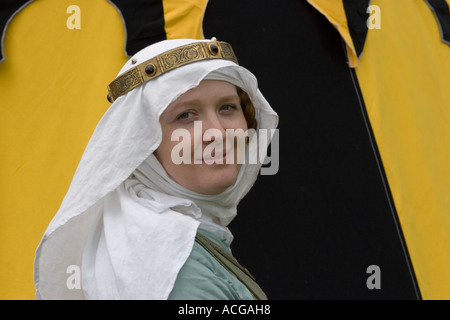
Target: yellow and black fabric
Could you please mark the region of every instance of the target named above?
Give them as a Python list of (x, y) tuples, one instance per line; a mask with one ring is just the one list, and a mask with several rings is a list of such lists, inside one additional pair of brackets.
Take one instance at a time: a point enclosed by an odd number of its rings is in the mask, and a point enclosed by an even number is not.
[(125, 27), (127, 31), (126, 48), (127, 55), (131, 56), (142, 48), (149, 44), (158, 42), (166, 39), (165, 22), (164, 17), (163, 0), (127, 0), (110, 0), (121, 13)]
[[(434, 5), (445, 5), (446, 18), (441, 13), (436, 16), (437, 6), (430, 8), (425, 1), (414, 3), (403, 1), (391, 3), (372, 1), (382, 8), (382, 23), (386, 21), (380, 30), (373, 30), (369, 32), (364, 53), (356, 72), (369, 117), (378, 145), (403, 231), (422, 294), (426, 298), (450, 298), (448, 268), (450, 264), (449, 212), (450, 205), (448, 201), (450, 184), (450, 171), (447, 164), (450, 157), (450, 144), (445, 137), (449, 137), (450, 101), (448, 75), (450, 71), (450, 46), (440, 39), (449, 31), (442, 22), (450, 19), (450, 12), (446, 1), (434, 1)], [(394, 19), (397, 12), (401, 12), (408, 24)], [(386, 47), (386, 51), (379, 51), (380, 46)]]
[(442, 41), (450, 45), (450, 23), (449, 4), (447, 0), (427, 0), (427, 2), (430, 7), (435, 15), (440, 27)]
[[(448, 4), (445, 0), (422, 1), (400, 1), (392, 2), (379, 0), (370, 2), (380, 8), (381, 29), (370, 30), (355, 75), (355, 80), (360, 86), (362, 93), (361, 99), (364, 103), (368, 116), (380, 153), (399, 218), (401, 226), (423, 296), (429, 298), (450, 298), (449, 284), (450, 280), (446, 271), (450, 264), (449, 230), (450, 222), (447, 216), (450, 206), (448, 201), (450, 184), (450, 172), (447, 165), (450, 158), (450, 145), (444, 137), (450, 136), (448, 121), (450, 114), (449, 94), (450, 50), (448, 39), (450, 28), (450, 12)], [(360, 30), (349, 22), (347, 28)], [(352, 13), (346, 11), (347, 21)], [(364, 27), (364, 21), (361, 21), (360, 29)], [(402, 19), (396, 18), (401, 13)], [(310, 1), (319, 3), (327, 1)]]
[(320, 12), (325, 15), (332, 25), (338, 30), (346, 44), (350, 66), (354, 67), (362, 53), (368, 29), (367, 28), (367, 20), (369, 16), (367, 10), (370, 0), (357, 1), (347, 0), (332, 1), (320, 0), (308, 0), (308, 2), (316, 8)]
[[(73, 0), (9, 1), (0, 2), (0, 28), (3, 32), (0, 68), (0, 287), (1, 299), (32, 299), (34, 295), (32, 272), (35, 247), (65, 194), (82, 153), (96, 124), (108, 107), (105, 88), (131, 54), (161, 39), (214, 37), (231, 43), (241, 63), (257, 75), (262, 91), (280, 116), (280, 168), (276, 176), (263, 176), (239, 206), (240, 214), (230, 227), (234, 234), (233, 251), (242, 263), (250, 268), (271, 299), (450, 299), (450, 235), (450, 172), (447, 164), (450, 157), (450, 91), (449, 0), (336, 0), (280, 1), (222, 0), (132, 0)], [(379, 266), (380, 289), (367, 286), (372, 265)], [(367, 22), (372, 16), (369, 6), (379, 7), (379, 28), (368, 29)], [(70, 28), (69, 19), (78, 19), (79, 28)]]

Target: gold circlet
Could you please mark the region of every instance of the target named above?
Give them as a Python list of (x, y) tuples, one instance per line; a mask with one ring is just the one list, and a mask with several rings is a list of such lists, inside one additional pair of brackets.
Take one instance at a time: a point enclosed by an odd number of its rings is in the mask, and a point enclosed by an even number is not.
[(109, 92), (107, 96), (109, 102), (113, 102), (118, 98), (142, 84), (148, 81), (156, 78), (167, 72), (184, 65), (199, 61), (213, 59), (223, 59), (230, 60), (238, 64), (238, 61), (230, 44), (214, 39), (210, 42), (199, 42), (178, 47), (163, 53), (132, 68), (121, 75), (109, 84), (108, 89)]

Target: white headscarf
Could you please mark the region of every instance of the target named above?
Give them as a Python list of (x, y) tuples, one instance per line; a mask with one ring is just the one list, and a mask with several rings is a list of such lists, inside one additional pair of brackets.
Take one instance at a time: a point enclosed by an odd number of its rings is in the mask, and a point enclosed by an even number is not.
[[(198, 227), (212, 231), (231, 242), (232, 236), (226, 226), (235, 217), (237, 205), (254, 184), (262, 163), (242, 165), (235, 184), (219, 195), (201, 195), (184, 188), (169, 177), (153, 154), (161, 142), (162, 134), (159, 118), (170, 103), (205, 79), (228, 81), (247, 92), (254, 105), (259, 129), (275, 129), (279, 119), (258, 89), (256, 78), (247, 70), (228, 60), (215, 59), (201, 61), (182, 66), (143, 84), (117, 99), (101, 119), (83, 155), (68, 191), (59, 210), (50, 223), (36, 251), (34, 276), (37, 299), (166, 299), (172, 290), (178, 273), (190, 254)], [(140, 63), (174, 48), (203, 40), (180, 39), (163, 41), (143, 49), (126, 63), (119, 75), (133, 67), (131, 60)], [(83, 287), (78, 288), (69, 283), (80, 269)]]

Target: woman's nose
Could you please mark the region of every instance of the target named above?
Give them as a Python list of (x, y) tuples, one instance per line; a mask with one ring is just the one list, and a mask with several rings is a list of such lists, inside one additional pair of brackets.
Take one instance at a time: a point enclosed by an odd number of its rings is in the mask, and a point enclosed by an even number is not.
[(222, 122), (216, 114), (212, 115), (209, 115), (202, 120), (203, 121), (202, 125), (203, 129), (203, 141), (206, 143), (214, 141), (217, 139), (225, 139), (226, 134), (226, 130)]

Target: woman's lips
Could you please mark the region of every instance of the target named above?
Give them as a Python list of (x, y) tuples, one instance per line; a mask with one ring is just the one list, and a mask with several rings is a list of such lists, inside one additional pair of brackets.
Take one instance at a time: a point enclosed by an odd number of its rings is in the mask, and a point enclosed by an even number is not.
[[(216, 148), (212, 148), (212, 150), (206, 150), (205, 147), (202, 151), (202, 155), (198, 154), (202, 158), (198, 157), (199, 158), (194, 157), (194, 164), (234, 164), (235, 160), (232, 154), (236, 154), (236, 149), (233, 145), (228, 148), (224, 148), (222, 151), (218, 151)], [(227, 161), (227, 155), (229, 159)], [(194, 151), (194, 156), (196, 155)]]
[[(211, 157), (203, 157), (202, 162), (208, 164), (225, 164), (226, 162), (226, 157), (227, 159), (226, 153), (216, 154), (218, 155), (212, 154)], [(214, 154), (214, 151), (213, 152)]]

